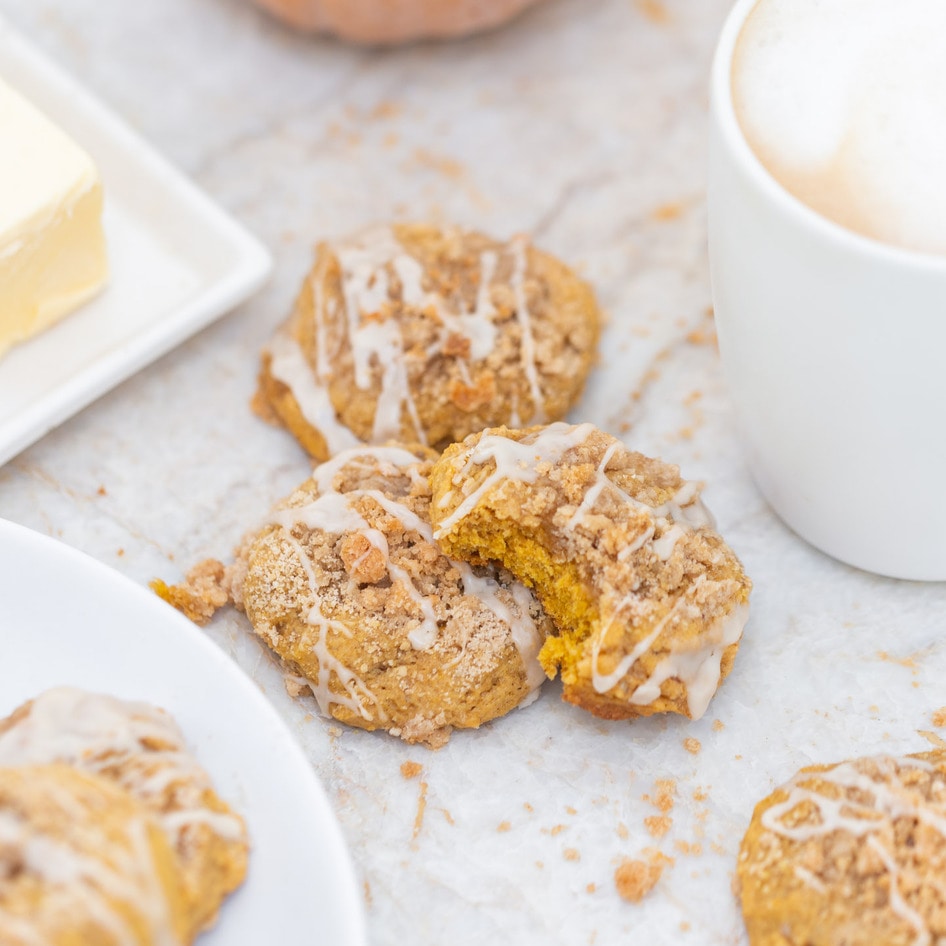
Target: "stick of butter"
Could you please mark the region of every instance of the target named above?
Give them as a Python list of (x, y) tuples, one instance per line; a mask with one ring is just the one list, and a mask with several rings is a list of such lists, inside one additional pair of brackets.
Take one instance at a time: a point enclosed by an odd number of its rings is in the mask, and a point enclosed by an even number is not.
[(32, 336), (56, 322), (94, 295), (104, 284), (108, 273), (102, 219), (103, 195), (98, 172), (90, 156), (24, 98), (0, 80), (0, 357), (14, 344)]

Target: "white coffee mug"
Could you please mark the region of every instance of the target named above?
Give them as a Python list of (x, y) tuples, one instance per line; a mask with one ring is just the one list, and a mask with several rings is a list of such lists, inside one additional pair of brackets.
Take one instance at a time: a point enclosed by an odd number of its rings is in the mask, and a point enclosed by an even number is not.
[(722, 362), (747, 448), (749, 466), (763, 494), (783, 520), (805, 540), (842, 561), (886, 576), (922, 580), (946, 580), (946, 258), (895, 248), (858, 235), (823, 218), (786, 192), (756, 158), (740, 130), (731, 93), (732, 58), (743, 24), (758, 0), (737, 0), (722, 32), (712, 70), (709, 187), (709, 244), (714, 303)]

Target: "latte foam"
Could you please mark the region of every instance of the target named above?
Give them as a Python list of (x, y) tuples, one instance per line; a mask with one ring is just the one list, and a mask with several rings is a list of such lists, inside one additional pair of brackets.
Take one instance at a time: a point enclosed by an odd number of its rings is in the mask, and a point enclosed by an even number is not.
[(765, 167), (788, 191), (816, 211), (847, 228), (889, 244), (946, 255), (946, 0), (760, 0), (744, 25), (733, 58), (732, 91), (737, 118), (749, 144)]

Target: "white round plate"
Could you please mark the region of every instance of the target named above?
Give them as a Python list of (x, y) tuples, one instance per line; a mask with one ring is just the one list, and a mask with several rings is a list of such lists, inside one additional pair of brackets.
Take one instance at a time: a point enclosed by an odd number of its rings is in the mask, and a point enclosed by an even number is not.
[(162, 706), (174, 716), (199, 760), (210, 773), (220, 795), (246, 818), (252, 846), (248, 880), (223, 906), (217, 926), (198, 939), (199, 946), (258, 946), (265, 943), (329, 943), (335, 946), (364, 946), (365, 938), (361, 900), (349, 856), (327, 798), (312, 769), (277, 712), (244, 673), (195, 626), (155, 596), (92, 558), (28, 529), (0, 520), (0, 718), (25, 700), (55, 685), (71, 685)]

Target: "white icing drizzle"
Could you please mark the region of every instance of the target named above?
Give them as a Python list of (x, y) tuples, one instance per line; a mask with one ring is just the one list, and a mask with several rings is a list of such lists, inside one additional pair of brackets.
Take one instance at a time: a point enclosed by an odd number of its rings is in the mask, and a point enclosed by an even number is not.
[(596, 471), (596, 479), (594, 484), (586, 490), (584, 497), (575, 512), (565, 525), (566, 531), (572, 531), (593, 508), (595, 503), (603, 490), (611, 482), (605, 474), (607, 466), (617, 449), (623, 445), (616, 439), (604, 453)]
[[(563, 422), (556, 422), (518, 441), (502, 435), (485, 433), (473, 447), (468, 449), (463, 467), (453, 478), (454, 487), (467, 482), (472, 468), (493, 461), (494, 469), (475, 489), (460, 502), (454, 511), (441, 522), (434, 535), (438, 538), (444, 536), (459, 520), (466, 516), (491, 488), (505, 480), (534, 483), (538, 476), (537, 467), (543, 463), (556, 464), (567, 451), (583, 443), (595, 428), (591, 423), (573, 427)], [(452, 502), (455, 490), (450, 490), (440, 499), (440, 506), (444, 507)]]
[[(890, 821), (900, 818), (915, 819), (929, 826), (946, 839), (946, 812), (934, 812), (926, 805), (917, 804), (905, 791), (899, 791), (861, 771), (851, 762), (845, 762), (823, 771), (800, 772), (783, 787), (789, 794), (785, 800), (768, 808), (761, 817), (761, 824), (767, 830), (790, 841), (803, 842), (839, 831), (858, 837), (865, 837), (865, 843), (878, 857), (888, 875), (890, 909), (915, 931), (914, 946), (929, 946), (933, 939), (923, 917), (906, 902), (899, 888), (900, 869), (895, 859), (876, 836)], [(896, 777), (894, 766), (909, 767), (930, 772), (937, 770), (922, 759), (908, 758), (896, 760), (882, 757), (872, 760), (881, 768), (880, 777)], [(818, 820), (813, 824), (785, 825), (783, 818), (804, 802), (814, 807)], [(818, 781), (838, 786), (842, 791), (839, 798), (833, 798), (810, 786)], [(848, 797), (844, 789), (855, 789), (870, 799), (867, 803)]]
[[(480, 282), (473, 311), (450, 312), (437, 294), (424, 290), (421, 263), (407, 252), (389, 227), (370, 229), (351, 242), (335, 248), (340, 267), (348, 340), (352, 353), (356, 386), (363, 391), (371, 387), (375, 366), (380, 368), (381, 376), (371, 438), (375, 443), (400, 437), (402, 412), (406, 410), (419, 441), (427, 443), (410, 383), (401, 327), (396, 318), (386, 317), (384, 307), (392, 301), (389, 267), (400, 283), (402, 304), (421, 310), (434, 307), (441, 323), (440, 338), (428, 351), (428, 357), (441, 350), (448, 335), (455, 332), (470, 340), (470, 360), (484, 360), (494, 348), (497, 334), (490, 288), (497, 264), (497, 253), (485, 250), (480, 257)], [(326, 338), (321, 270), (314, 274), (313, 304), (316, 333), (316, 387), (323, 387), (331, 369), (325, 351)], [(325, 421), (322, 400), (303, 388), (303, 392), (314, 405), (315, 426), (321, 429)], [(470, 384), (469, 368), (463, 359), (457, 358), (461, 379)], [(294, 373), (290, 380), (280, 377), (295, 392), (300, 377)], [(332, 453), (348, 448), (339, 441), (339, 446), (328, 445)], [(339, 424), (334, 415), (332, 427)]]
[(339, 421), (326, 386), (319, 381), (318, 374), (314, 376), (298, 343), (285, 331), (279, 331), (271, 341), (268, 349), (270, 356), (270, 374), (290, 389), (306, 421), (320, 432), (324, 438), (329, 452), (333, 454), (358, 445), (361, 441), (354, 435), (350, 429)]
[[(28, 821), (7, 810), (0, 810), (0, 848), (16, 849), (24, 871), (44, 883), (47, 910), (73, 913), (78, 903), (95, 923), (110, 934), (117, 946), (138, 946), (140, 938), (123, 911), (131, 906), (147, 924), (147, 931), (154, 946), (181, 946), (172, 929), (169, 905), (154, 862), (146, 819), (137, 815), (126, 823), (124, 837), (131, 850), (117, 844), (102, 849), (100, 858), (77, 848), (69, 838), (57, 838), (43, 832)], [(55, 807), (70, 820), (87, 824), (95, 831), (88, 814), (65, 788), (61, 789), (46, 778), (42, 787), (44, 802)], [(29, 943), (46, 944), (48, 940), (38, 934), (37, 926), (11, 914), (0, 903), (0, 938), (7, 932)]]
[(899, 880), (900, 872), (896, 861), (877, 839), (876, 836), (868, 836), (866, 843), (877, 855), (883, 864), (888, 874), (889, 898), (890, 909), (913, 928), (916, 935), (913, 946), (928, 946), (931, 942), (931, 935), (923, 918), (918, 912), (911, 908), (902, 895), (899, 888)]
[(814, 873), (801, 865), (795, 865), (792, 870), (798, 878), (805, 884), (820, 894), (823, 894), (827, 891), (825, 886)]
[[(69, 687), (50, 689), (33, 700), (28, 712), (0, 736), (0, 767), (64, 763), (108, 778), (145, 803), (153, 803), (156, 818), (174, 847), (190, 826), (209, 824), (202, 794), (212, 787), (208, 776), (187, 749), (179, 728), (169, 715), (150, 705), (122, 700)], [(236, 841), (245, 835), (241, 821), (236, 815), (221, 813), (214, 815), (212, 829), (225, 840)], [(175, 785), (175, 809), (163, 812), (160, 799), (168, 785)], [(159, 743), (164, 749), (148, 748)]]
[(528, 246), (528, 240), (523, 236), (518, 236), (509, 241), (514, 263), (511, 284), (516, 306), (516, 316), (521, 332), (521, 354), (523, 367), (528, 381), (534, 406), (534, 410), (531, 421), (537, 424), (543, 423), (545, 418), (543, 395), (538, 377), (535, 346), (525, 288), (525, 277), (527, 269), (526, 251)]
[(607, 624), (595, 637), (592, 656), (593, 686), (597, 693), (604, 693), (611, 689), (628, 673), (639, 658), (650, 649), (669, 621), (674, 617), (686, 598), (680, 597), (668, 611), (655, 625), (651, 632), (640, 641), (618, 664), (612, 672), (606, 675), (601, 673), (599, 669), (600, 647), (607, 632), (620, 615), (634, 600), (634, 595), (628, 595), (623, 599)]
[[(329, 629), (351, 635), (343, 623), (327, 618), (322, 611), (318, 582), (305, 550), (291, 534), (296, 525), (329, 533), (358, 533), (382, 555), (390, 579), (400, 585), (412, 601), (420, 615), (418, 623), (406, 634), (413, 648), (423, 651), (433, 647), (439, 638), (440, 628), (432, 600), (418, 589), (409, 573), (391, 560), (387, 539), (381, 531), (372, 527), (352, 504), (361, 497), (370, 498), (389, 514), (430, 544), (435, 545), (432, 527), (405, 505), (389, 498), (377, 489), (367, 488), (341, 493), (333, 488), (334, 477), (344, 468), (350, 466), (374, 466), (387, 475), (408, 473), (416, 481), (422, 478), (417, 471), (417, 458), (409, 451), (396, 447), (364, 447), (342, 453), (316, 468), (312, 477), (320, 494), (305, 505), (285, 508), (274, 512), (272, 519), (293, 547), (305, 570), (314, 603), (307, 616), (308, 623), (320, 629), (314, 649), (319, 662), (319, 680), (309, 685), (322, 712), (328, 716), (332, 705), (344, 705), (370, 719), (364, 699), (369, 698), (380, 708), (364, 681), (329, 653), (326, 638)], [(530, 593), (516, 582), (508, 589), (516, 605), (517, 615), (499, 596), (500, 586), (494, 580), (477, 576), (467, 563), (455, 562), (465, 593), (477, 595), (485, 606), (510, 627), (512, 639), (521, 657), (529, 687), (537, 687), (545, 677), (536, 657), (543, 641), (529, 610)], [(333, 672), (348, 694), (347, 698), (330, 690), (330, 680)]]
[(695, 720), (702, 717), (718, 687), (721, 674), (721, 659), (726, 649), (740, 639), (749, 615), (749, 604), (738, 604), (733, 610), (716, 621), (699, 636), (701, 646), (694, 649), (673, 651), (660, 660), (650, 677), (636, 689), (630, 699), (631, 704), (647, 705), (659, 697), (662, 684), (669, 679), (677, 679), (686, 685), (689, 716)]

